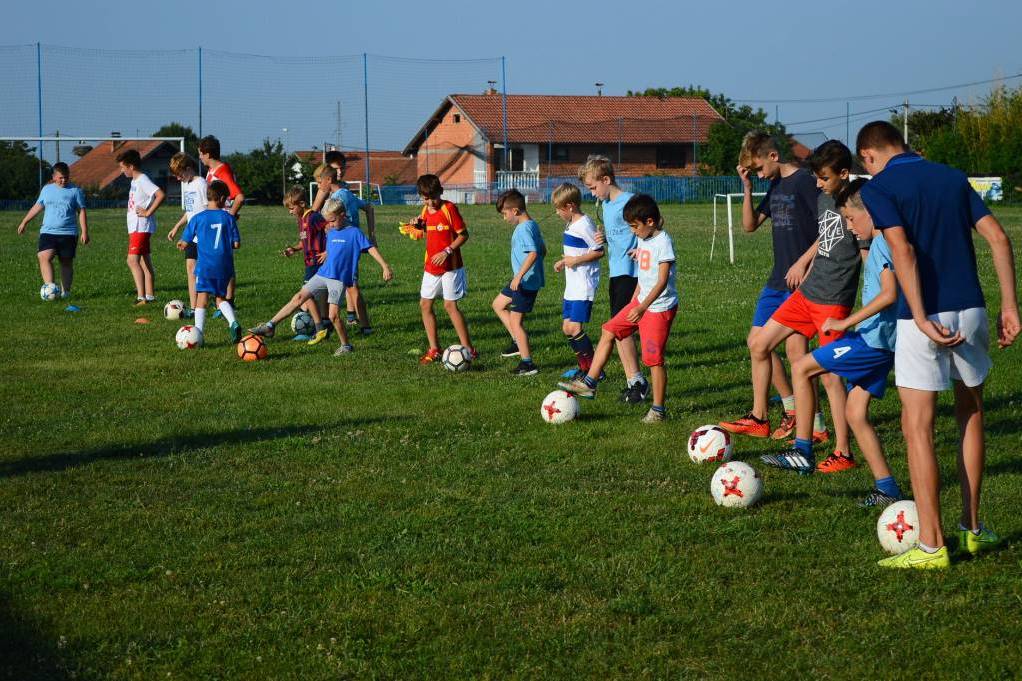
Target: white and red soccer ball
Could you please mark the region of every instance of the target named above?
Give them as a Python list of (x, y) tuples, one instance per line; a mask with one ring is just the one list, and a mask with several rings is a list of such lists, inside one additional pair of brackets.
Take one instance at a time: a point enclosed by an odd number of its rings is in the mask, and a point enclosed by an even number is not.
[(203, 345), (203, 334), (196, 326), (186, 325), (179, 328), (176, 334), (175, 339), (176, 344), (179, 349), (184, 350), (195, 349)]
[(578, 400), (574, 395), (562, 390), (555, 390), (547, 395), (542, 401), (540, 412), (543, 418), (547, 423), (556, 424), (564, 423), (573, 420), (579, 414)]
[(690, 436), (687, 448), (690, 459), (694, 463), (717, 462), (725, 462), (730, 460), (732, 452), (732, 443), (731, 434), (719, 426), (715, 425), (705, 425), (696, 429)]
[(761, 497), (763, 488), (762, 479), (758, 472), (748, 464), (740, 461), (733, 461), (722, 464), (714, 474), (711, 480), (711, 494), (718, 505), (728, 507), (748, 507), (756, 503)]
[(917, 508), (915, 502), (911, 500), (902, 500), (889, 505), (883, 511), (877, 520), (877, 533), (880, 544), (887, 553), (896, 555), (904, 552), (911, 548), (917, 543), (919, 535), (919, 525)]
[(166, 319), (171, 320), (180, 320), (184, 313), (185, 307), (183, 301), (175, 299), (168, 302), (164, 308), (164, 314)]

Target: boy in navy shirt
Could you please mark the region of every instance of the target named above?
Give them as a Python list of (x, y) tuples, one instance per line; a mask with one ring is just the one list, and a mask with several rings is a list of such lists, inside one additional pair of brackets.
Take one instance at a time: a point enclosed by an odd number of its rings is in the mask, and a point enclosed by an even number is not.
[(225, 183), (215, 179), (207, 188), (207, 209), (194, 215), (189, 221), (177, 244), (178, 250), (185, 251), (193, 242), (197, 249), (195, 272), (196, 305), (194, 309), (195, 326), (203, 333), (207, 308), (210, 293), (214, 296), (217, 308), (230, 326), (230, 334), (233, 344), (241, 340), (241, 328), (228, 297), (228, 285), (235, 275), (232, 251), (240, 247), (240, 236), (235, 217), (223, 209), (229, 196), (229, 189)]
[(983, 386), (992, 364), (988, 352), (988, 320), (977, 272), (972, 230), (977, 230), (990, 245), (999, 283), (1002, 309), (998, 319), (998, 343), (1003, 349), (1014, 341), (1020, 330), (1013, 256), (1010, 239), (959, 170), (928, 161), (909, 151), (899, 130), (885, 120), (867, 124), (857, 135), (857, 151), (867, 171), (875, 177), (861, 190), (863, 203), (888, 243), (900, 289), (895, 356), (895, 377), (903, 407), (902, 420), (913, 491), (919, 515), (919, 544), (905, 553), (879, 561), (881, 566), (896, 568), (946, 568), (951, 564), (940, 526), (939, 471), (932, 440), (938, 393), (953, 386), (960, 439), (958, 466), (963, 505), (959, 526), (960, 550), (974, 554), (999, 544), (1000, 538), (980, 522), (978, 510), (984, 462)]

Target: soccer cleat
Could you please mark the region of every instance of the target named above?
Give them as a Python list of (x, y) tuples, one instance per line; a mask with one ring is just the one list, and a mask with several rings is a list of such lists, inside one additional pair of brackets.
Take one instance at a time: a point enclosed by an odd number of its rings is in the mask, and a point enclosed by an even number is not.
[(899, 497), (891, 497), (875, 487), (864, 499), (856, 504), (861, 508), (873, 508), (882, 509), (895, 502), (902, 499)]
[(794, 448), (792, 448), (777, 454), (764, 455), (760, 457), (762, 462), (770, 466), (786, 470), (790, 470), (803, 475), (811, 474), (814, 470), (814, 462), (811, 457), (806, 457), (802, 452)]
[(275, 328), (268, 323), (264, 323), (248, 330), (251, 334), (268, 338), (272, 338), (275, 333)]
[(596, 393), (595, 389), (588, 386), (581, 377), (566, 381), (559, 381), (558, 387), (579, 397), (590, 399), (594, 398)]
[(719, 426), (732, 433), (746, 435), (759, 438), (767, 438), (770, 434), (770, 426), (768, 420), (762, 420), (758, 419), (750, 412), (744, 416), (731, 422), (720, 422)]
[[(812, 436), (812, 440), (813, 444), (823, 444), (828, 442), (830, 438), (829, 431), (825, 430), (823, 431), (813, 431)], [(795, 437), (790, 437), (787, 443), (790, 445), (794, 445)]]
[(538, 369), (534, 363), (530, 361), (531, 362), (520, 361), (518, 365), (510, 372), (516, 376), (530, 376), (538, 374)]
[(185, 319), (190, 319), (194, 318), (195, 312), (193, 308), (187, 308), (181, 313), (181, 317)]
[(850, 452), (847, 454), (835, 451), (816, 466), (816, 470), (821, 473), (834, 473), (850, 469), (855, 467), (856, 463), (853, 456)]
[(642, 423), (650, 424), (664, 422), (667, 418), (666, 412), (660, 411), (650, 408), (646, 415), (641, 419)]
[(345, 344), (338, 347), (333, 354), (335, 356), (341, 356), (345, 354), (352, 353), (354, 349), (351, 344)]
[(650, 387), (648, 382), (645, 381), (629, 386), (622, 390), (620, 397), (620, 401), (629, 404), (639, 404), (649, 397)]
[(892, 568), (937, 569), (946, 569), (950, 567), (950, 560), (948, 551), (945, 545), (933, 553), (926, 552), (916, 546), (903, 553), (880, 560), (877, 564), (882, 567)]
[(213, 314), (213, 318), (216, 319), (222, 318), (223, 314), (222, 313), (218, 308)]
[(296, 342), (305, 342), (310, 341), (311, 337), (305, 334), (296, 334), (292, 340)]
[(511, 342), (501, 353), (501, 356), (506, 358), (511, 357), (519, 356), (520, 354), (519, 348), (515, 342)]
[(241, 325), (236, 321), (230, 325), (230, 334), (231, 342), (235, 344), (239, 343), (241, 341), (242, 333)]
[(479, 358), (479, 353), (477, 349), (473, 347), (469, 347), (470, 357), (471, 355), (471, 360), (474, 361)]
[(144, 306), (148, 304), (148, 301), (143, 298), (138, 298), (134, 304), (135, 307), (139, 307)]
[(1000, 543), (1001, 539), (994, 531), (990, 530), (980, 523), (978, 535), (968, 529), (959, 529), (959, 552), (967, 552), (973, 555), (977, 554), (995, 547)]
[(323, 328), (316, 331), (312, 338), (308, 342), (307, 340), (307, 345), (316, 345), (324, 340), (328, 337), (328, 333), (327, 329)]
[(72, 292), (68, 291), (64, 290), (65, 291), (61, 291), (60, 296), (61, 299), (66, 299), (70, 298)]
[(770, 437), (775, 440), (779, 440), (787, 438), (791, 436), (795, 429), (796, 423), (795, 413), (792, 411), (785, 411), (778, 428), (771, 433)]
[(426, 365), (437, 361), (442, 357), (438, 348), (430, 348), (425, 354), (420, 357), (419, 362), (420, 365)]
[(346, 324), (348, 326), (355, 326), (359, 323), (356, 315), (350, 313), (347, 315)]

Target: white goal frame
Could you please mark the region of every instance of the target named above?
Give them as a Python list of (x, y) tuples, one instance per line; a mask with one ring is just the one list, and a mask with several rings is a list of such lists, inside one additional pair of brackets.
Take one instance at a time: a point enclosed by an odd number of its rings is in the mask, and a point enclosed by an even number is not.
[[(711, 242), (711, 247), (709, 259), (713, 259), (718, 220), (717, 202), (718, 198), (723, 199), (726, 203), (726, 210), (728, 234), (729, 258), (729, 263), (733, 265), (735, 261), (734, 243), (732, 198), (740, 198), (744, 199), (744, 193), (716, 193), (713, 198), (713, 230)], [(753, 192), (752, 197), (766, 196), (766, 192)]]

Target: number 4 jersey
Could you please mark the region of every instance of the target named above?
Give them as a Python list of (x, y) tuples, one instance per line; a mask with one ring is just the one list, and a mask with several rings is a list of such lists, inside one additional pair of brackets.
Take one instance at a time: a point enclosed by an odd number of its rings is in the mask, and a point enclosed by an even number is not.
[(198, 255), (195, 270), (195, 276), (210, 279), (226, 279), (234, 276), (233, 252), (234, 244), (240, 242), (240, 236), (235, 218), (225, 210), (206, 210), (198, 213), (190, 219), (180, 240), (190, 244), (194, 241), (197, 245)]

